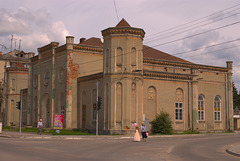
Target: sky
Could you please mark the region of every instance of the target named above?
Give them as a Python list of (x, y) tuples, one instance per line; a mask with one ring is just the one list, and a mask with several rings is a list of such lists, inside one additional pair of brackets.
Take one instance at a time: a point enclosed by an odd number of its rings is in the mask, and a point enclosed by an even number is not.
[[(4, 53), (13, 49), (19, 49), (28, 52), (34, 52), (37, 54), (37, 48), (44, 46), (52, 42), (59, 42), (62, 46), (66, 41), (66, 36), (75, 36), (75, 43), (78, 43), (80, 38), (87, 38), (95, 37), (102, 38), (101, 31), (109, 27), (114, 27), (123, 18), (133, 27), (142, 28), (146, 33), (144, 40), (144, 44), (157, 49), (197, 64), (226, 67), (226, 61), (233, 61), (233, 80), (238, 90), (240, 90), (240, 34), (239, 30), (240, 26), (240, 0), (142, 0), (36, 0), (0, 0), (0, 50)], [(11, 46), (11, 37), (13, 41)]]

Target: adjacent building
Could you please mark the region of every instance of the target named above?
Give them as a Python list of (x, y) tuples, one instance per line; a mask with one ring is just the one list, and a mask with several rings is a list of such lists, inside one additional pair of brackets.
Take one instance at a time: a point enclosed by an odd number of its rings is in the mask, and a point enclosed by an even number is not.
[(1, 113), (2, 119), (4, 126), (17, 125), (19, 125), (19, 118), (20, 114), (18, 109), (16, 109), (16, 105), (20, 100), (20, 90), (28, 87), (28, 79), (29, 79), (28, 75), (29, 59), (35, 55), (31, 52), (27, 53), (22, 51), (14, 50), (12, 51), (4, 54), (0, 54), (0, 81), (2, 85), (2, 91), (1, 89), (2, 94), (1, 105)]

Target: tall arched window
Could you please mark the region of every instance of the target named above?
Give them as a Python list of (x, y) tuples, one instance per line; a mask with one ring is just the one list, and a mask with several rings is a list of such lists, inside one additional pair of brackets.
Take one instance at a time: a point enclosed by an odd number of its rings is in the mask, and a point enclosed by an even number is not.
[(118, 82), (116, 85), (116, 121), (120, 126), (122, 122), (122, 83)]
[(175, 106), (175, 120), (183, 120), (183, 101), (184, 99), (183, 94), (183, 90), (179, 88), (176, 90)]
[(219, 96), (216, 96), (214, 100), (214, 120), (216, 121), (220, 121), (221, 119), (221, 100)]
[(122, 66), (122, 60), (123, 62), (122, 57), (123, 59), (122, 48), (121, 47), (118, 47), (116, 53), (116, 65), (120, 67)]
[(106, 67), (110, 66), (109, 65), (109, 56), (110, 58), (109, 53), (109, 49), (107, 49), (106, 54)]
[(198, 120), (203, 120), (206, 118), (204, 118), (205, 104), (205, 100), (203, 95), (199, 95), (198, 100)]
[(137, 59), (135, 58), (137, 58), (136, 55), (136, 48), (132, 48), (131, 51), (131, 64), (133, 67), (136, 66)]
[(147, 91), (147, 105), (145, 109), (144, 107), (144, 111), (146, 119), (149, 119), (150, 121), (154, 120), (157, 113), (157, 92), (155, 87), (154, 86), (150, 86)]
[(14, 111), (15, 107), (14, 100), (11, 100), (11, 116), (10, 121), (12, 122), (13, 121), (15, 116), (14, 115)]
[(137, 104), (136, 100), (137, 102), (137, 95), (136, 84), (134, 83), (132, 83), (131, 88), (131, 111), (130, 109), (131, 115), (131, 122), (134, 123), (135, 123), (137, 119), (136, 118)]

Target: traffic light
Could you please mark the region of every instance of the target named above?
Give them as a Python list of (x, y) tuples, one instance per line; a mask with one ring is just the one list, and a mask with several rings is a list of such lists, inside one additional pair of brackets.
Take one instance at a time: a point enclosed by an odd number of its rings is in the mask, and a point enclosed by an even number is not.
[(16, 102), (16, 108), (20, 110), (21, 106), (21, 101), (17, 101), (19, 102)]
[(97, 101), (98, 105), (97, 104), (98, 109), (96, 110), (100, 110), (101, 109), (102, 99), (99, 95), (98, 98), (98, 103)]

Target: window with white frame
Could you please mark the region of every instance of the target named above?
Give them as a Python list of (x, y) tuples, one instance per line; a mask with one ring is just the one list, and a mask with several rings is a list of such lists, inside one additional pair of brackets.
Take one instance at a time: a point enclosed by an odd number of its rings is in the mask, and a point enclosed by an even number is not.
[(175, 105), (175, 120), (183, 120), (183, 103), (181, 102), (176, 102)]
[(221, 100), (219, 96), (216, 96), (214, 100), (214, 120), (216, 121), (220, 121), (221, 119)]
[(205, 100), (203, 95), (199, 95), (198, 100), (198, 120), (202, 121), (206, 118), (204, 118), (205, 104)]

